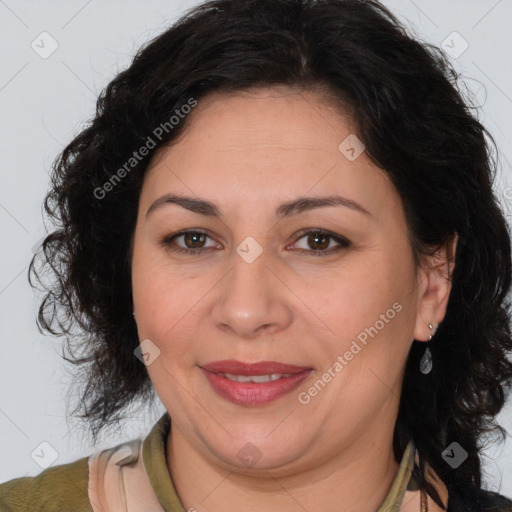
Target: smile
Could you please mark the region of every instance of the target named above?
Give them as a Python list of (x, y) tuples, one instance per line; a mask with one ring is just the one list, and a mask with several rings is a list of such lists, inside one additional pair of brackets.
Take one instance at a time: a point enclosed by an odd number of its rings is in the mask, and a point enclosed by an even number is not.
[(236, 361), (220, 361), (199, 367), (211, 388), (218, 396), (235, 404), (252, 407), (266, 405), (275, 401), (293, 391), (307, 378), (312, 374), (313, 369), (275, 362), (264, 362), (247, 364)]

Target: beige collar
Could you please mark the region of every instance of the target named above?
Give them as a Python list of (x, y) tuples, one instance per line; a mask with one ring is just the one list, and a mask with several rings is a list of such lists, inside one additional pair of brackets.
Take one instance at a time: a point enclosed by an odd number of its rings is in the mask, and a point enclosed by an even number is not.
[[(96, 453), (89, 457), (89, 474), (88, 495), (94, 512), (184, 512), (184, 508), (178, 497), (168, 470), (165, 453), (165, 444), (170, 428), (170, 417), (166, 412), (158, 421), (144, 440), (136, 439)], [(377, 512), (440, 512), (441, 510), (429, 496), (428, 503), (423, 503), (420, 490), (407, 490), (415, 460), (419, 461), (414, 443), (410, 441), (406, 448), (396, 476), (386, 497)], [(435, 487), (445, 505), (448, 499), (447, 489), (434, 472), (428, 470)]]

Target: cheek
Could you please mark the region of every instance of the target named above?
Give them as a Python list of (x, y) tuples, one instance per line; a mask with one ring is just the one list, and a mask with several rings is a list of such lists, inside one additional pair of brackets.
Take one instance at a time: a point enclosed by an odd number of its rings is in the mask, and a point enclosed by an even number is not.
[[(151, 255), (151, 251), (136, 246), (132, 264), (132, 288), (134, 308), (137, 315), (137, 328), (140, 341), (148, 339), (160, 350), (158, 365), (148, 365), (150, 376), (156, 367), (176, 360), (182, 351), (179, 333), (181, 327), (180, 318), (186, 317), (189, 302), (178, 277), (165, 270)], [(172, 338), (173, 344), (169, 342)]]
[(137, 320), (138, 326), (149, 332), (143, 332), (147, 338), (149, 333), (162, 342), (176, 331), (176, 325), (180, 322), (179, 327), (188, 321), (187, 317), (201, 297), (201, 280), (184, 276), (183, 269), (176, 265), (169, 265), (163, 256), (161, 250), (141, 241), (140, 243), (135, 245), (132, 266), (132, 288), (134, 307), (137, 312)]
[[(363, 344), (375, 339), (408, 337), (411, 308), (413, 270), (412, 259), (408, 255), (408, 246), (403, 241), (386, 247), (380, 246), (350, 255), (346, 260), (340, 260), (339, 267), (321, 268), (305, 267), (296, 272), (287, 273), (285, 280), (298, 299), (296, 305), (289, 304), (298, 314), (296, 325), (310, 324), (305, 326), (306, 330), (323, 352), (337, 355), (349, 349), (352, 341), (358, 339)], [(197, 332), (214, 305), (209, 300), (208, 294), (219, 281), (223, 274), (217, 266), (209, 270), (197, 265), (181, 266), (169, 263), (159, 250), (142, 242), (135, 245), (132, 266), (132, 288), (140, 339), (150, 338), (164, 354), (169, 354), (169, 365), (176, 365), (176, 355), (184, 364), (187, 353), (191, 353), (191, 339), (200, 344)]]
[[(140, 279), (140, 292), (134, 291), (134, 301), (137, 312), (137, 322), (140, 340), (148, 338), (160, 349), (162, 355), (180, 356), (181, 362), (194, 335), (193, 331), (198, 324), (197, 309), (200, 296), (197, 292), (190, 292), (188, 288), (181, 286), (176, 286), (176, 281), (172, 281), (172, 286), (166, 286), (166, 280), (153, 274), (147, 279)], [(166, 359), (170, 361), (175, 360), (172, 358)]]
[(382, 254), (374, 260), (366, 259), (363, 265), (352, 267), (342, 274), (331, 280), (328, 294), (310, 294), (308, 304), (317, 315), (329, 328), (330, 336), (323, 341), (325, 347), (334, 361), (338, 355), (346, 354), (348, 359), (379, 366), (394, 365), (393, 361), (404, 357), (413, 338), (415, 315), (415, 295), (413, 286), (414, 270), (412, 263), (404, 258), (400, 262), (395, 258), (383, 258)]
[(309, 297), (321, 318), (324, 314), (326, 321), (333, 324), (333, 331), (340, 334), (348, 333), (366, 326), (369, 322), (373, 323), (379, 318), (379, 314), (390, 307), (396, 299), (394, 283), (387, 278), (387, 269), (380, 265), (373, 264), (367, 260), (362, 265), (348, 267), (329, 279), (325, 284), (324, 290), (327, 289), (327, 293), (309, 293)]

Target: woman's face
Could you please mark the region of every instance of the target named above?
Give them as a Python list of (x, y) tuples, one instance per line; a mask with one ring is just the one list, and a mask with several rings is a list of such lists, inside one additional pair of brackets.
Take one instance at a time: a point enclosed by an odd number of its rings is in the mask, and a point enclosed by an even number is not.
[[(400, 197), (384, 172), (372, 165), (356, 139), (346, 138), (354, 132), (349, 119), (314, 92), (298, 92), (282, 87), (229, 95), (216, 93), (202, 99), (190, 115), (191, 125), (177, 143), (161, 151), (148, 168), (140, 198), (132, 266), (133, 293), (139, 336), (147, 357), (147, 368), (157, 394), (173, 420), (173, 429), (192, 448), (212, 461), (230, 468), (270, 468), (286, 473), (350, 450), (374, 449), (391, 441), (397, 410), (404, 365), (413, 339), (428, 340), (428, 323), (441, 320), (431, 317), (427, 276), (415, 268)], [(210, 207), (194, 208), (160, 199), (166, 195), (184, 196), (214, 204), (217, 216)], [(336, 197), (344, 198), (329, 206), (283, 207), (302, 198)], [(171, 237), (186, 229), (190, 234)]]

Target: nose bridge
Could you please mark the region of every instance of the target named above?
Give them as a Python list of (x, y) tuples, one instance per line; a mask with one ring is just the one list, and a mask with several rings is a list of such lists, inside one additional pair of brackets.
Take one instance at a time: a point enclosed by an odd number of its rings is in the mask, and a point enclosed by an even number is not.
[(221, 295), (218, 299), (213, 312), (213, 320), (218, 327), (224, 329), (228, 328), (239, 337), (250, 337), (264, 325), (268, 329), (276, 329), (281, 327), (289, 321), (289, 312), (285, 297), (282, 289), (283, 285), (271, 269), (272, 264), (270, 250), (262, 247), (257, 255), (257, 248), (253, 241), (247, 240), (239, 245), (233, 259), (233, 265), (223, 285)]
[(271, 298), (272, 293), (271, 282), (275, 278), (269, 268), (269, 249), (261, 250), (260, 254), (254, 257), (254, 248), (244, 242), (237, 249), (237, 255), (234, 254), (232, 271), (228, 277), (223, 299), (225, 304), (229, 301), (234, 302), (239, 310), (247, 309), (248, 313), (266, 309), (265, 305)]

